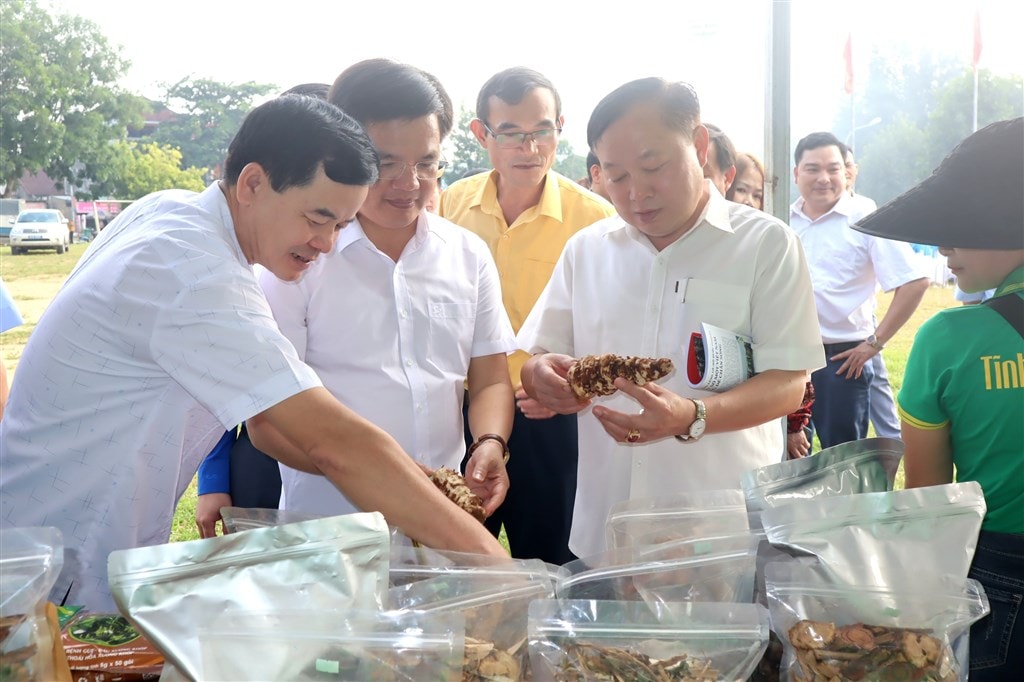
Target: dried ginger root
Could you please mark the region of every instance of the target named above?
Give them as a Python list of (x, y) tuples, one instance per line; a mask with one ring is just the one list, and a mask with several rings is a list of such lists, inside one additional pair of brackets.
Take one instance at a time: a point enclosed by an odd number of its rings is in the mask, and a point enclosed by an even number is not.
[(567, 373), (567, 380), (575, 395), (582, 400), (613, 394), (617, 390), (613, 384), (615, 378), (622, 377), (638, 385), (657, 380), (671, 373), (675, 368), (670, 358), (648, 358), (610, 354), (584, 356), (573, 363)]

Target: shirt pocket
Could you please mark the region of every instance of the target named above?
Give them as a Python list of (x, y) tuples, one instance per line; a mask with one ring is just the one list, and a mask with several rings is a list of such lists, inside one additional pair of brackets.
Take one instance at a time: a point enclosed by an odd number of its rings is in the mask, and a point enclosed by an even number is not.
[(458, 373), (461, 377), (467, 374), (470, 360), (475, 327), (476, 306), (474, 302), (454, 301), (435, 301), (428, 301), (429, 326), (430, 330), (428, 344), (430, 361), (444, 371)]
[(676, 352), (682, 352), (685, 358), (685, 350), (692, 333), (700, 331), (702, 324), (710, 324), (732, 332), (750, 336), (750, 287), (698, 278), (691, 278), (680, 282), (680, 289), (677, 296), (677, 309), (678, 341), (683, 350), (676, 348)]

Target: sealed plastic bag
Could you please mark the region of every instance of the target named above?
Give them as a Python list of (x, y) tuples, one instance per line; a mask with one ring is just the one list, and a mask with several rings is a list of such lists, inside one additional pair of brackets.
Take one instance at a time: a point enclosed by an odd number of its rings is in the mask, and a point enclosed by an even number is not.
[(229, 611), (273, 610), (287, 607), (297, 609), (379, 608), (387, 585), (389, 546), (388, 528), (383, 516), (377, 512), (352, 514), (247, 531), (208, 539), (112, 552), (107, 563), (111, 590), (118, 606), (166, 657), (164, 679), (200, 679), (200, 652), (195, 627)]
[(810, 566), (797, 563), (771, 564), (765, 569), (772, 628), (785, 645), (782, 667), (785, 678), (798, 681), (917, 680), (924, 682), (950, 682), (967, 680), (969, 627), (989, 612), (989, 603), (979, 582), (957, 576), (937, 576), (923, 585), (911, 574), (894, 579), (887, 585), (843, 584), (820, 565)]
[(729, 535), (685, 540), (644, 547), (613, 550), (594, 557), (587, 557), (564, 565), (571, 575), (559, 582), (556, 588), (557, 597), (565, 599), (643, 600), (649, 603), (693, 601), (750, 602), (752, 598), (756, 556), (757, 538), (747, 531)]
[(392, 543), (389, 576), (390, 587), (394, 587), (454, 573), (471, 573), (475, 571), (485, 571), (492, 575), (506, 575), (514, 579), (526, 576), (549, 580), (553, 584), (567, 574), (564, 568), (535, 559), (515, 559), (504, 557), (439, 550), (423, 547), (416, 547)]
[(223, 507), (220, 510), (225, 533), (232, 533), (259, 528), (264, 528), (323, 518), (325, 516), (304, 513), (288, 510), (257, 508)]
[(884, 438), (874, 438), (847, 442), (821, 451), (814, 455), (773, 464), (745, 472), (740, 479), (747, 507), (752, 512), (757, 512), (796, 500), (866, 493), (891, 491), (904, 450), (903, 441)]
[(929, 576), (952, 575), (966, 578), (973, 557), (986, 507), (980, 486), (975, 481), (897, 491), (795, 501), (763, 512), (762, 519), (769, 541), (795, 551), (817, 556), (823, 565), (836, 576), (836, 582), (852, 585), (863, 584), (886, 585), (912, 572), (920, 582), (927, 582)]
[(63, 565), (63, 539), (59, 530), (52, 527), (25, 527), (0, 529), (0, 680), (50, 681), (59, 678), (53, 649), (60, 646), (59, 640), (55, 640), (47, 621), (46, 608), (48, 593), (55, 583)]
[(464, 618), (457, 612), (433, 613), (320, 609), (315, 611), (234, 612), (220, 617), (198, 630), (202, 655), (202, 680), (313, 682), (319, 680), (342, 682), (359, 682), (379, 680), (418, 682), (424, 680), (459, 682), (462, 678)]
[(529, 615), (529, 647), (533, 679), (539, 681), (590, 680), (673, 680), (701, 682), (746, 680), (763, 653), (768, 640), (768, 615), (763, 606), (751, 604), (665, 603), (652, 605), (639, 602), (587, 600), (538, 600), (531, 605)]
[(697, 537), (721, 535), (749, 529), (742, 490), (736, 489), (719, 490), (686, 492), (664, 497), (633, 499), (623, 501), (614, 505), (609, 512), (606, 522), (607, 545), (610, 549), (633, 546), (640, 544), (648, 545)]
[(421, 611), (425, 613), (460, 612), (465, 618), (465, 657), (462, 673), (466, 680), (489, 679), (528, 679), (527, 617), (529, 605), (533, 600), (554, 597), (553, 583), (548, 579), (526, 571), (519, 577), (480, 571), (445, 575), (394, 588), (388, 592), (388, 605), (393, 609)]

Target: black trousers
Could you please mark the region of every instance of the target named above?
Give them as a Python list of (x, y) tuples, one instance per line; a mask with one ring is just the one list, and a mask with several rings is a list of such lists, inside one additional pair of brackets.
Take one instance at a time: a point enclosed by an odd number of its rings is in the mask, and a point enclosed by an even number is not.
[(230, 480), (232, 503), (235, 507), (275, 509), (279, 507), (281, 488), (281, 479), (278, 461), (254, 447), (243, 424), (240, 435), (232, 447), (230, 454)]
[[(576, 559), (568, 547), (576, 489), (578, 452), (576, 415), (559, 415), (543, 420), (528, 419), (517, 409), (509, 442), (510, 458), (507, 467), (510, 480), (510, 489), (504, 502), (486, 522), (487, 528), (497, 537), (503, 524), (512, 556), (516, 558), (537, 558), (552, 564), (560, 565)], [(473, 441), (468, 427), (468, 401), (464, 410), (467, 445)]]

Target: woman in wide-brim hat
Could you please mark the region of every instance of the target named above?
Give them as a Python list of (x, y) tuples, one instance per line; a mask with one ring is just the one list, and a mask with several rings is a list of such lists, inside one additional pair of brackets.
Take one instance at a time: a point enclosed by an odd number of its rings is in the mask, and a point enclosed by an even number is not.
[(1024, 374), (1024, 118), (994, 123), (965, 139), (926, 180), (853, 226), (856, 230), (886, 238), (938, 246), (962, 290), (969, 293), (995, 288), (995, 295), (986, 304), (946, 309), (920, 327), (909, 357), (898, 401), (905, 447), (906, 487), (919, 487), (953, 482), (955, 472), (957, 481), (978, 481), (984, 492), (988, 509), (969, 576), (984, 584), (993, 613), (972, 626), (970, 644), (971, 681), (1017, 679), (1024, 667)]

